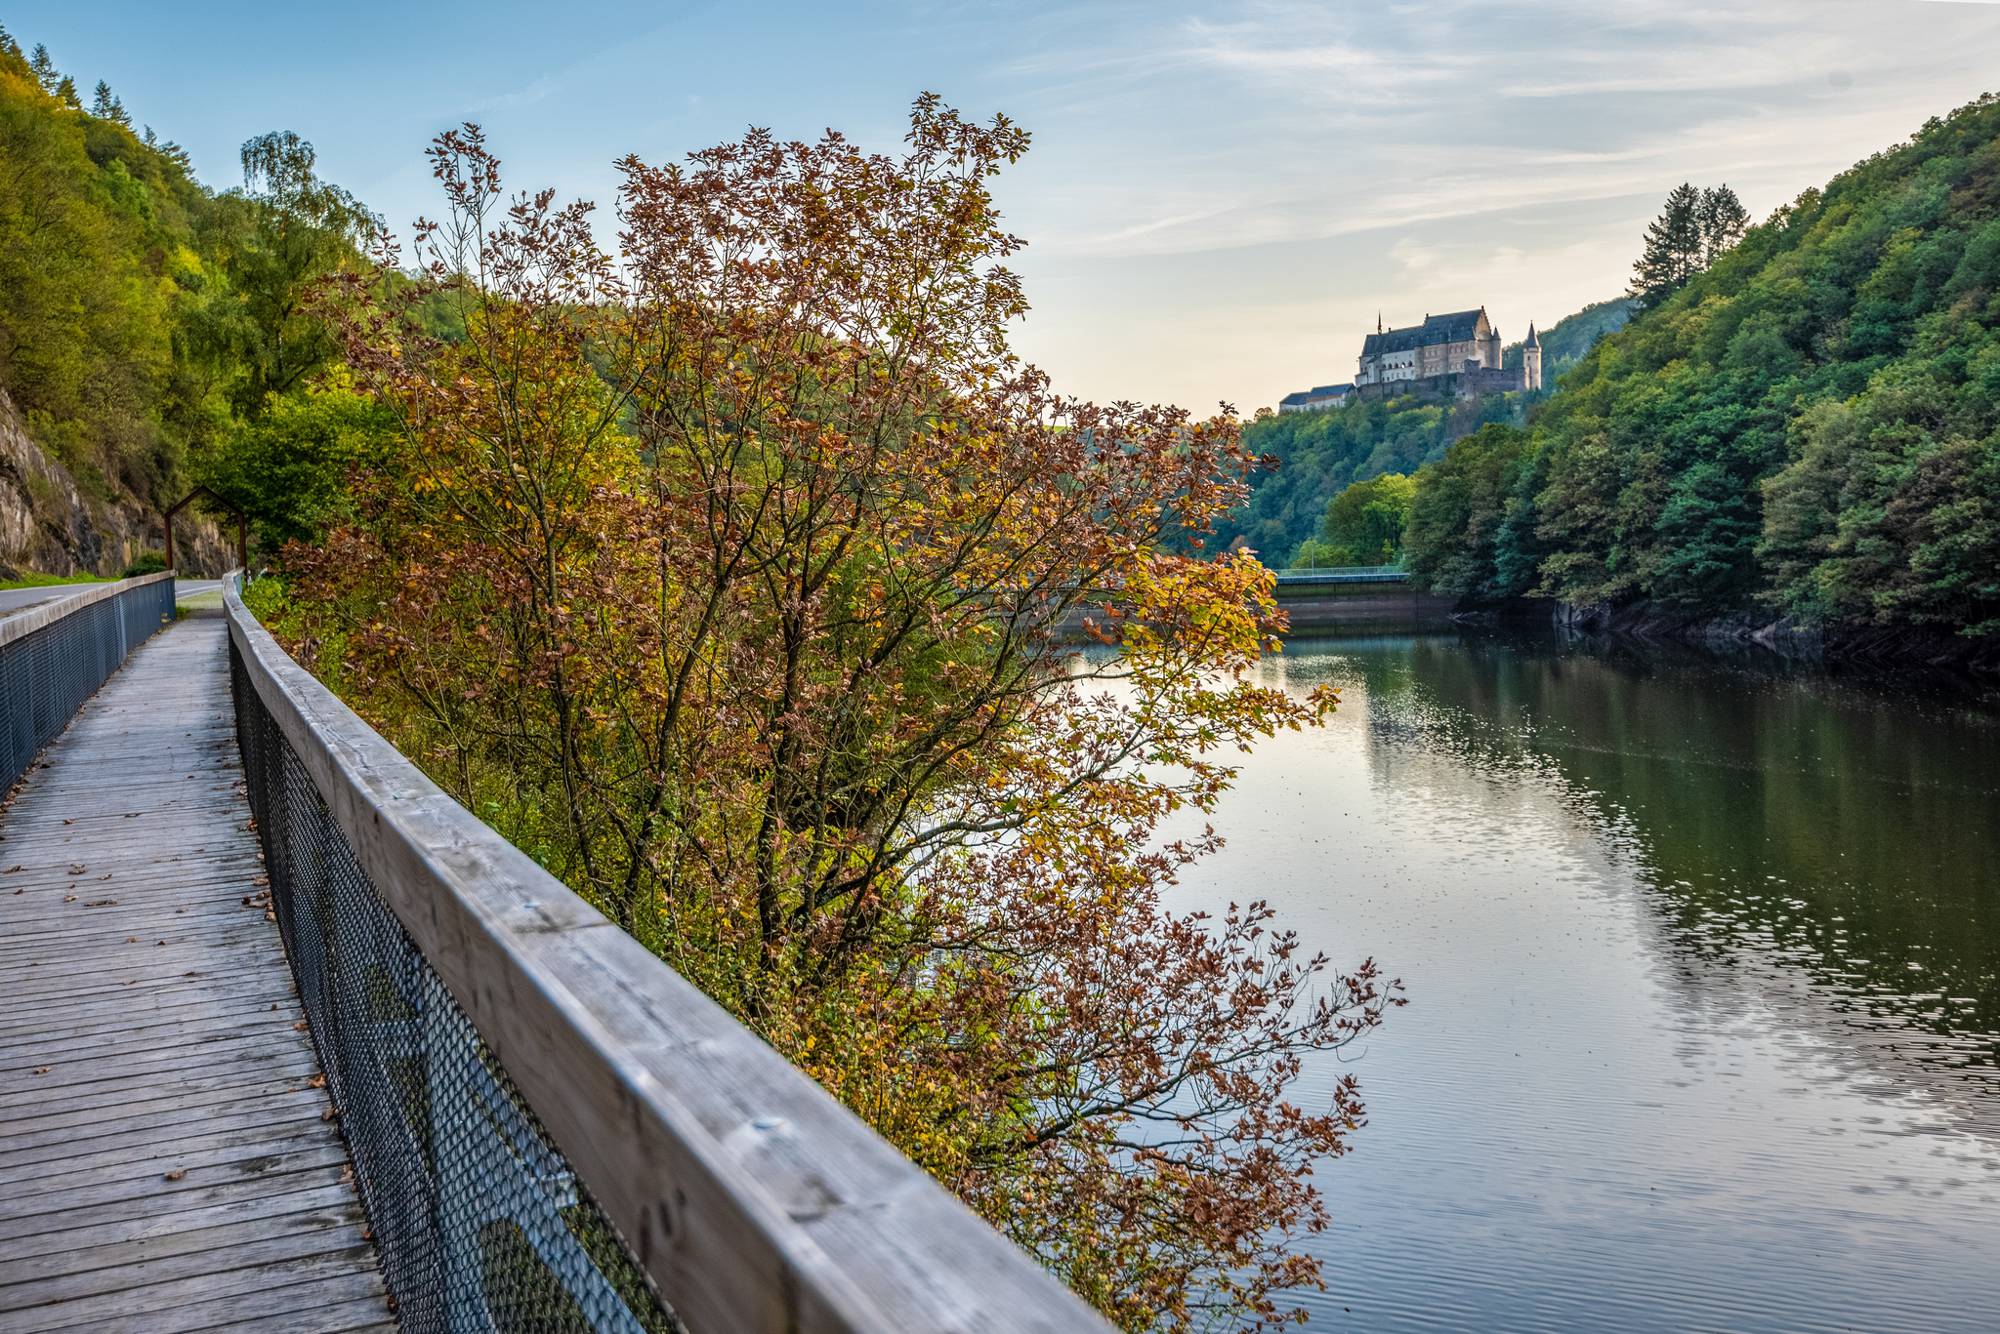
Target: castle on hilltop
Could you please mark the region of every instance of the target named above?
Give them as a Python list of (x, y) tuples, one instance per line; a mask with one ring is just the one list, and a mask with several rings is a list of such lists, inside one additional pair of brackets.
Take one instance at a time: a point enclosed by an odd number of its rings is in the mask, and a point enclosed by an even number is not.
[(1531, 322), (1519, 367), (1503, 367), (1502, 338), (1483, 308), (1427, 317), (1420, 325), (1385, 329), (1378, 315), (1378, 330), (1366, 336), (1353, 385), (1326, 386), (1290, 395), (1279, 403), (1280, 412), (1312, 410), (1340, 405), (1350, 394), (1366, 398), (1424, 391), (1470, 399), (1486, 393), (1539, 390), (1543, 385), (1541, 344)]

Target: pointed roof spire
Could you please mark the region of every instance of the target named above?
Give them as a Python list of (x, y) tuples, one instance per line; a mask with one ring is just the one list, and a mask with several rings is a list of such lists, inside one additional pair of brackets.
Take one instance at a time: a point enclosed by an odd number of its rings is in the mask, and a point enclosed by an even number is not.
[(1525, 342), (1523, 347), (1539, 347), (1539, 342), (1533, 321), (1531, 321)]
[(1383, 318), (1380, 309), (1378, 308), (1377, 334), (1383, 332)]

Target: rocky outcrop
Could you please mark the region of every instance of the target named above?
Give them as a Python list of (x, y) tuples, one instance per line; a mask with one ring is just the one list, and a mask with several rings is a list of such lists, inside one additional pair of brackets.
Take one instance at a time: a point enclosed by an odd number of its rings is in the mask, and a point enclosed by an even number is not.
[[(5, 390), (0, 390), (0, 579), (24, 572), (115, 575), (145, 550), (157, 550), (164, 544), (161, 517), (134, 497), (105, 501), (85, 494), (70, 472), (31, 439), (24, 419)], [(184, 571), (216, 575), (232, 564), (230, 550), (214, 524), (202, 518), (177, 520), (176, 533)]]

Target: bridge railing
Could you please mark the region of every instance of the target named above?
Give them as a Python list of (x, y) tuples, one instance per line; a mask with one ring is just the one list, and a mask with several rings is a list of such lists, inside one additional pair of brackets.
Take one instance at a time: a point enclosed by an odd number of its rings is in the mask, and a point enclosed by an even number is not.
[(42, 747), (62, 730), (80, 707), (124, 661), (128, 653), (172, 619), (174, 611), (174, 574), (163, 572), (75, 590), (51, 589), (56, 600), (0, 617), (0, 795), (22, 777)]
[(1276, 572), (1278, 583), (1282, 585), (1382, 582), (1399, 582), (1407, 580), (1407, 570), (1401, 565), (1361, 566), (1281, 569)]
[(845, 1332), (1105, 1329), (1093, 1311), (702, 993), (452, 799), (283, 652), (245, 608), (233, 579), (224, 584), (239, 735), (278, 920), (348, 1143), (378, 1252), (405, 1330), (546, 1329)]

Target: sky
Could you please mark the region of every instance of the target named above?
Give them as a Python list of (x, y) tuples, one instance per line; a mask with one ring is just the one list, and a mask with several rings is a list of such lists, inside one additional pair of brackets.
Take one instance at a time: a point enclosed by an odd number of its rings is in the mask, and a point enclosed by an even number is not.
[(1030, 243), (1015, 261), (1034, 307), (1014, 343), (1070, 394), (1252, 411), (1297, 388), (1351, 379), (1363, 332), (1483, 304), (1508, 340), (1623, 290), (1643, 227), (1675, 183), (1731, 184), (1757, 218), (2000, 83), (2000, 4), (1985, 0), (1339, 0), (1242, 3), (889, 0), (867, 3), (621, 3), (616, 0), (342, 5), (0, 0), (0, 21), (28, 48), (41, 41), (86, 92), (104, 78), (136, 118), (189, 149), (200, 178), (219, 189), (239, 184), (238, 145), (264, 130), (292, 129), (317, 145), (321, 174), (355, 192), (399, 230), (439, 205), (422, 153), (431, 135), (466, 119), (483, 124), (513, 186), (597, 200), (610, 230), (619, 156), (666, 162), (759, 125), (807, 139), (832, 126), (872, 148), (895, 149), (914, 96), (929, 89), (972, 116), (1006, 113), (1035, 134), (1029, 157), (994, 183), (1008, 226)]

